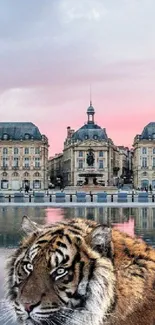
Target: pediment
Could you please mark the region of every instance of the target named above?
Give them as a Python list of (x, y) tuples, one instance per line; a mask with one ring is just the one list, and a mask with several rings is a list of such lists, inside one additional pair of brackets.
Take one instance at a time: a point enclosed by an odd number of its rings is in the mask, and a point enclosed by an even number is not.
[(76, 149), (81, 148), (86, 148), (84, 147), (90, 148), (90, 146), (93, 150), (93, 146), (95, 150), (98, 146), (100, 148), (107, 147), (107, 142), (105, 141), (99, 142), (101, 141), (94, 141), (86, 140), (82, 142), (77, 144), (76, 147)]

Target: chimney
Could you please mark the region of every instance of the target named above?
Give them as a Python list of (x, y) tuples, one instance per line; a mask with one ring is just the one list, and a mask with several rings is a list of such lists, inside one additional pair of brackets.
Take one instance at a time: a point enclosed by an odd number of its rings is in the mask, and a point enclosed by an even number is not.
[(69, 125), (67, 128), (67, 138), (70, 138), (70, 134), (71, 128)]

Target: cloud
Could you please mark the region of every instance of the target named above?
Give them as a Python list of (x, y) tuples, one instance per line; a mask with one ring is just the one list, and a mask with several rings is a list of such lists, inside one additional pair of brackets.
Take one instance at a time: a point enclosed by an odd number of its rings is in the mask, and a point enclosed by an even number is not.
[(103, 3), (103, 2), (91, 0), (75, 1), (77, 0), (63, 0), (60, 4), (60, 9), (61, 13), (64, 18), (64, 22), (68, 23), (72, 22), (76, 20), (87, 20), (92, 22), (93, 21), (97, 21), (101, 20), (103, 16), (105, 16), (108, 12)]
[[(155, 4), (154, 0), (73, 0), (29, 0), (22, 2), (18, 0), (5, 0), (0, 3), (0, 69), (1, 73), (0, 84), (0, 104), (1, 120), (32, 120), (49, 136), (51, 141), (57, 137), (57, 130), (61, 129), (61, 133), (53, 147), (52, 151), (64, 141), (63, 137), (66, 132), (65, 128), (68, 123), (77, 128), (84, 122), (86, 106), (89, 101), (89, 84), (92, 83), (94, 104), (97, 110), (99, 124), (110, 127), (111, 115), (114, 114), (116, 118), (123, 115), (124, 125), (127, 117), (136, 110), (140, 114), (146, 118), (146, 112), (152, 119), (152, 111), (155, 104), (154, 85), (155, 57), (155, 46), (153, 41), (155, 36), (155, 22), (154, 18)], [(129, 134), (136, 132), (136, 125), (133, 131), (131, 124)], [(117, 138), (116, 129), (112, 136)], [(63, 119), (61, 112), (65, 115)]]

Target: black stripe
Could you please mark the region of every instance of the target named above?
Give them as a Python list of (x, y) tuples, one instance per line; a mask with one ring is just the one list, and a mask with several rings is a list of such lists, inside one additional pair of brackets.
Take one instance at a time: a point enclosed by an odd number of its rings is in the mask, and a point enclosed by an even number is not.
[(52, 235), (50, 236), (60, 235), (64, 235), (64, 230), (62, 229), (58, 229), (50, 234)]
[(56, 267), (58, 267), (59, 263), (58, 257), (57, 254), (55, 259)]
[(55, 243), (60, 247), (66, 248), (67, 250), (67, 247), (65, 243), (58, 241)]
[(82, 261), (80, 262), (79, 271), (79, 281), (78, 285), (80, 283), (83, 278), (83, 275), (84, 263), (85, 265), (84, 261)]
[(74, 234), (80, 236), (81, 234), (81, 233), (73, 229), (69, 229), (67, 230)]
[(72, 245), (72, 242), (68, 234), (65, 234), (66, 237), (70, 245), (71, 243)]
[(89, 272), (88, 279), (88, 285), (89, 283), (89, 282), (93, 276), (94, 271), (95, 267), (96, 261), (95, 259), (91, 259), (90, 264)]
[(50, 241), (48, 240), (42, 240), (44, 239), (40, 240), (36, 243), (38, 244), (47, 243)]
[(64, 258), (64, 254), (62, 252), (59, 248), (57, 248), (54, 250), (58, 253)]
[(58, 297), (62, 303), (63, 302), (66, 306), (67, 304), (69, 303), (64, 300), (59, 296)]
[(70, 258), (69, 255), (65, 255), (65, 257), (63, 261), (64, 264), (68, 262)]

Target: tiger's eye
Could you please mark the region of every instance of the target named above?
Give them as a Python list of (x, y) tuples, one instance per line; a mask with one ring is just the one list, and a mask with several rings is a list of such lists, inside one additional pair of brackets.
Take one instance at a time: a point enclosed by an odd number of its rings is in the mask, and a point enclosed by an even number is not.
[(56, 272), (58, 274), (56, 275), (61, 275), (67, 271), (63, 268), (58, 268)]
[(27, 269), (31, 271), (32, 269), (33, 271), (33, 265), (29, 263), (27, 265)]

